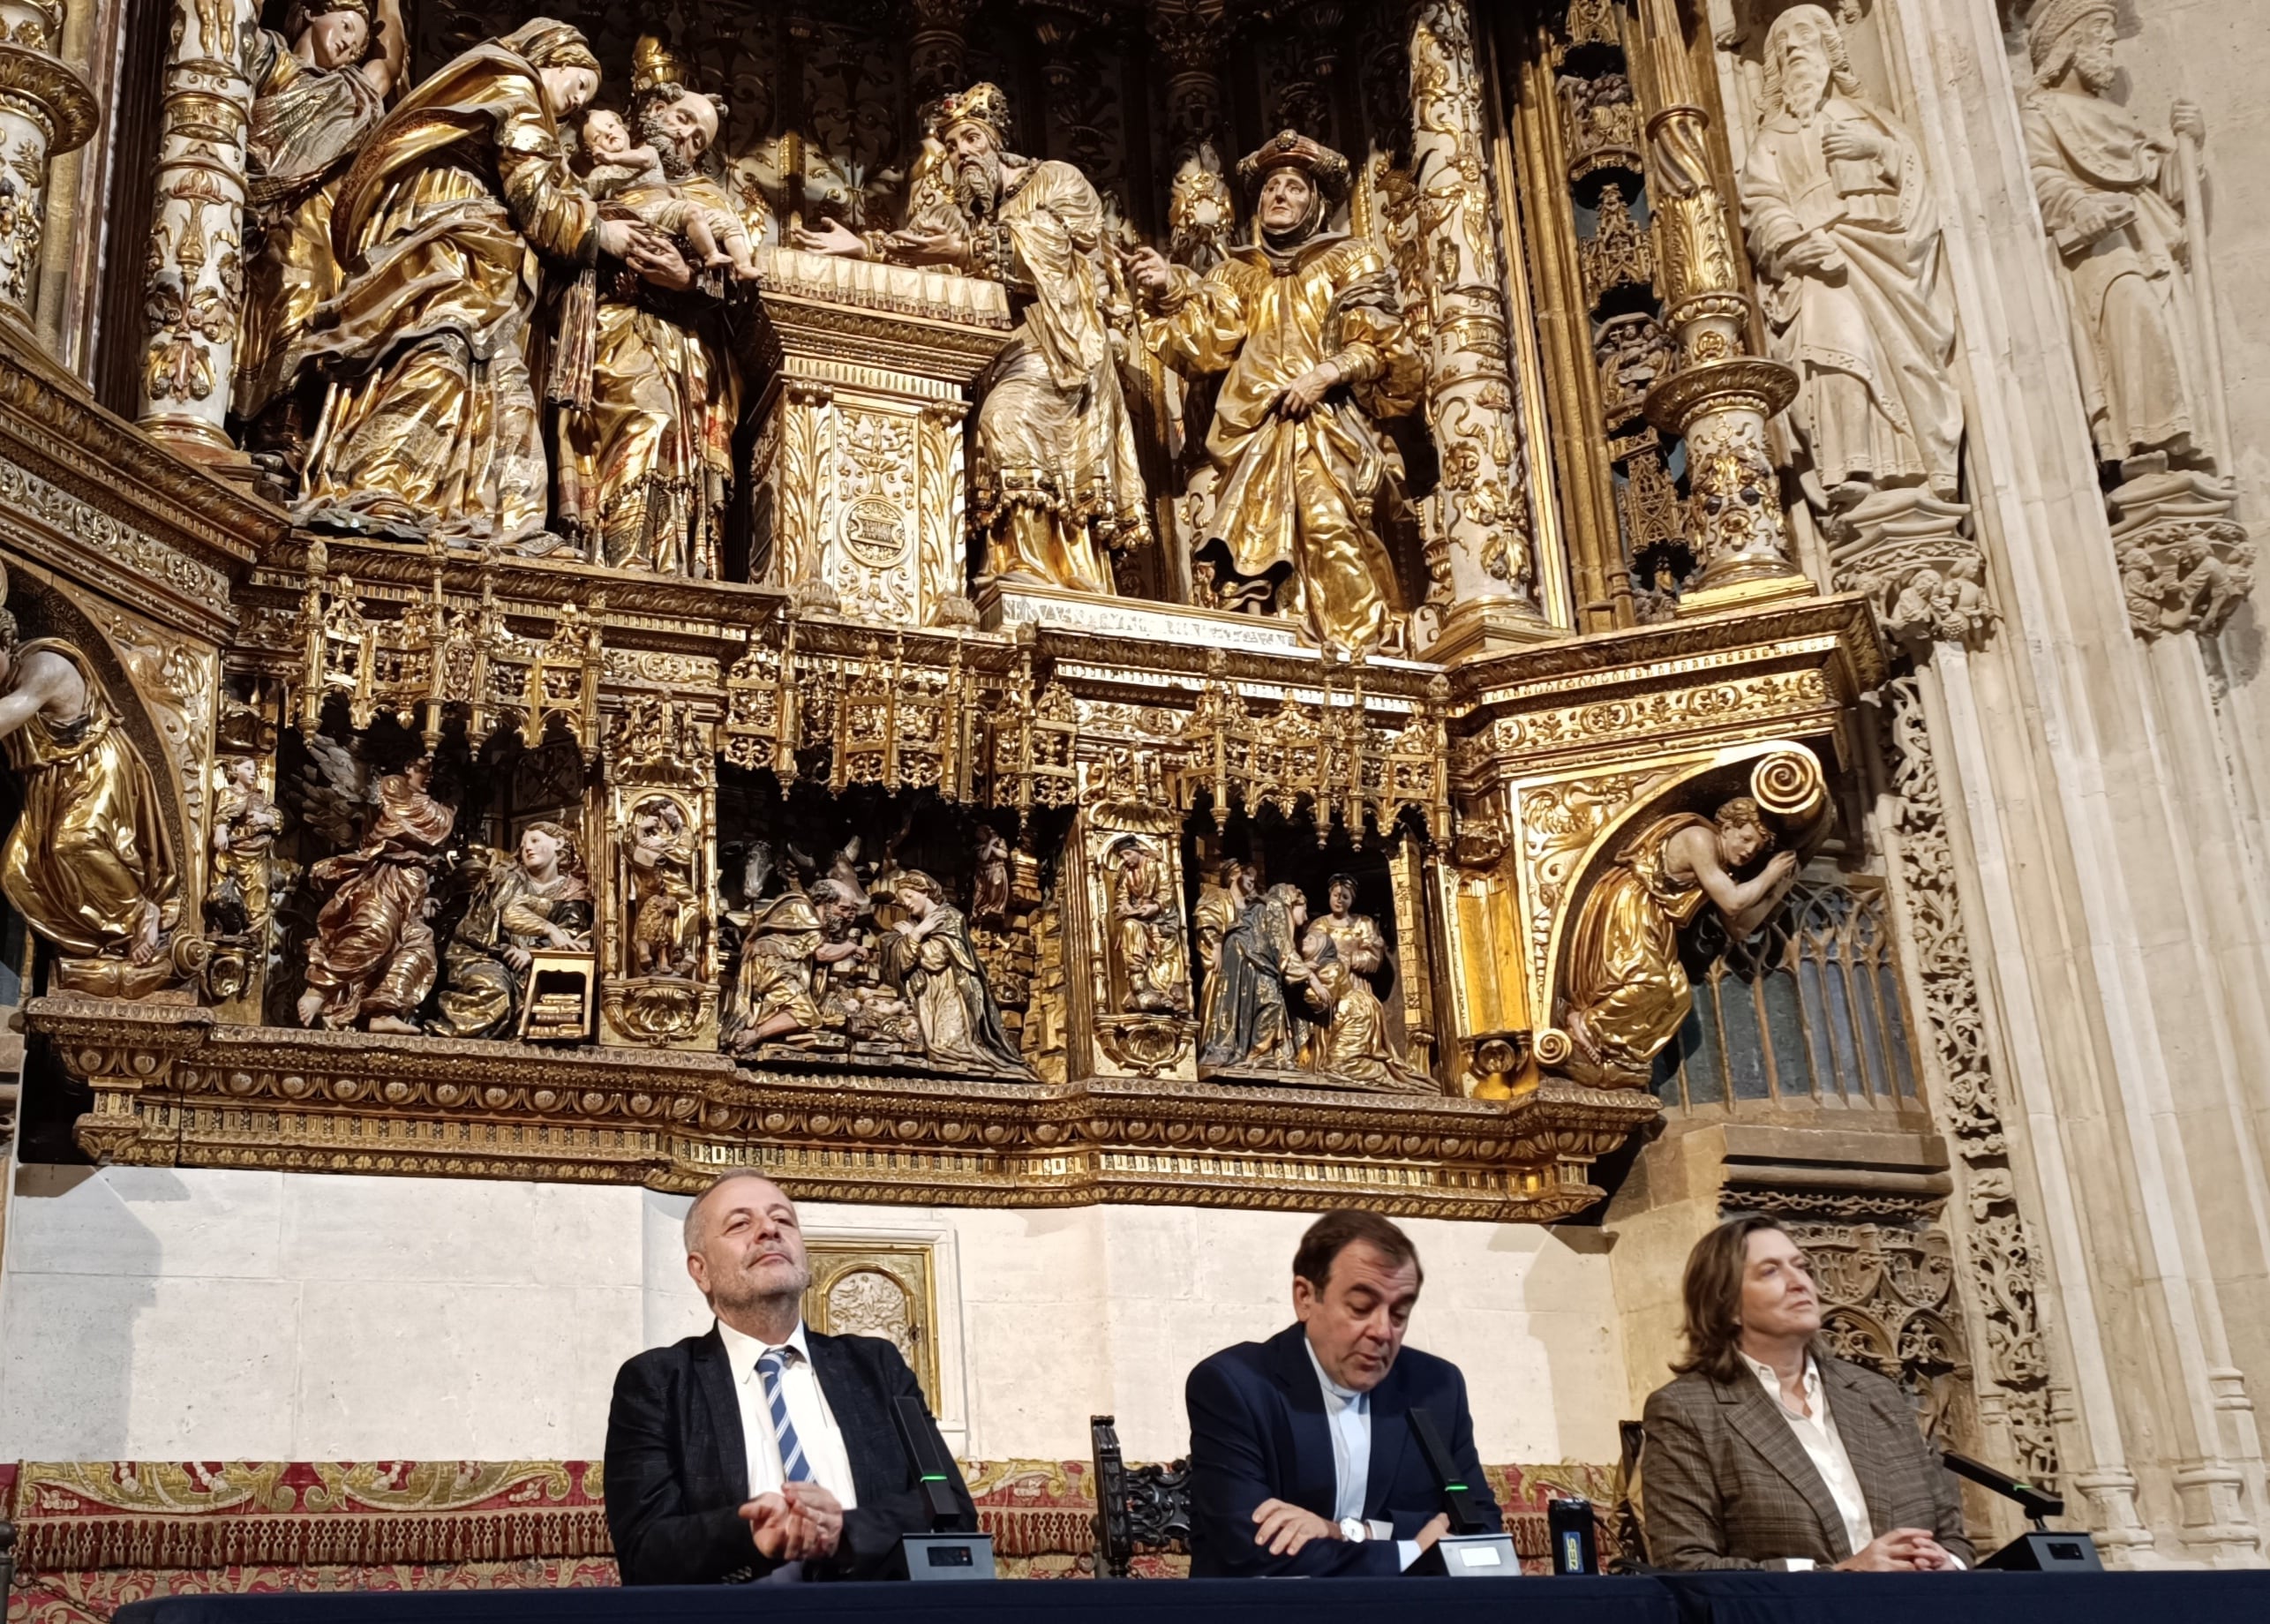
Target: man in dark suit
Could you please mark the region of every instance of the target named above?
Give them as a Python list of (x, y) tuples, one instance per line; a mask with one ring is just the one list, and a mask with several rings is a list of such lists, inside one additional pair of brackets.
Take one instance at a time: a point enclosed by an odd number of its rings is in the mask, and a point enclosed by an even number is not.
[(1645, 1409), (1640, 1493), (1650, 1561), (1672, 1569), (1834, 1568), (1854, 1571), (1956, 1571), (1973, 1559), (1953, 1480), (1920, 1431), (1908, 1397), (1885, 1377), (1831, 1357), (1820, 1342), (1820, 1299), (1803, 1250), (1772, 1219), (1751, 1215), (1721, 1223), (1690, 1254), (1684, 1285), (1687, 1356), (1676, 1380), (1650, 1395)]
[(1477, 1458), (1463, 1377), (1453, 1364), (1402, 1345), (1423, 1278), (1416, 1250), (1399, 1227), (1371, 1213), (1329, 1214), (1306, 1231), (1294, 1259), (1293, 1298), (1297, 1322), (1265, 1342), (1244, 1342), (1209, 1357), (1187, 1379), (1192, 1576), (1393, 1575), (1408, 1569), (1447, 1529), (1439, 1482), (1428, 1468), (1409, 1418), (1415, 1409), (1429, 1412), (1448, 1442), (1458, 1470), (1494, 1530), (1502, 1526)]
[[(813, 1335), (801, 1325), (801, 1301), (811, 1278), (794, 1206), (767, 1177), (744, 1170), (721, 1176), (694, 1202), (684, 1221), (688, 1271), (717, 1317), (710, 1333), (640, 1354), (622, 1365), (614, 1389), (605, 1451), (607, 1518), (624, 1584), (699, 1583), (811, 1578), (892, 1577), (902, 1535), (929, 1529), (917, 1475), (896, 1430), (895, 1402), (921, 1390), (896, 1347), (877, 1338)], [(977, 1530), (976, 1512), (958, 1476), (952, 1484), (968, 1531)], [(951, 1458), (924, 1410), (938, 1459)]]

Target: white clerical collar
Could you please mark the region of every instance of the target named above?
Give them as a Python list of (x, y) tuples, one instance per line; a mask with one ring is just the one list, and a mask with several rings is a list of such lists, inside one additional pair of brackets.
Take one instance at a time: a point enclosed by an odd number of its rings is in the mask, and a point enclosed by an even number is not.
[(718, 1320), (715, 1327), (723, 1342), (736, 1386), (747, 1383), (763, 1355), (775, 1347), (793, 1348), (800, 1358), (808, 1365), (810, 1357), (806, 1328), (801, 1319), (785, 1343), (769, 1344), (740, 1332)]
[(1312, 1345), (1304, 1331), (1302, 1343), (1323, 1390), (1344, 1404), (1360, 1402), (1367, 1396), (1361, 1391), (1343, 1387), (1333, 1380), (1324, 1370)]

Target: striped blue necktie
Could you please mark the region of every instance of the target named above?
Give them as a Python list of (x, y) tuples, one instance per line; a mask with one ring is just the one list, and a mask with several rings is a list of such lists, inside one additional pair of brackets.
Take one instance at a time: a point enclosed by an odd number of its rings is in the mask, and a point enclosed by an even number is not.
[(757, 1360), (756, 1369), (762, 1378), (781, 1461), (784, 1482), (812, 1481), (813, 1472), (792, 1422), (781, 1383), (781, 1375), (794, 1353), (793, 1348), (769, 1349)]

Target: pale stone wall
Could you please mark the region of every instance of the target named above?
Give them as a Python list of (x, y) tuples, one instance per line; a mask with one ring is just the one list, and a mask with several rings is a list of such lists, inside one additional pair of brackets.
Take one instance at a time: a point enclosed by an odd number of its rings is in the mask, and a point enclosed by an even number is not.
[[(0, 1459), (185, 1459), (596, 1458), (615, 1369), (633, 1352), (706, 1329), (709, 1317), (685, 1275), (677, 1230), (687, 1200), (627, 1188), (206, 1170), (19, 1169), (0, 1275)], [(1116, 1412), (1131, 1457), (1169, 1458), (1188, 1447), (1181, 1386), (1190, 1365), (1223, 1344), (1267, 1335), (1289, 1321), (1289, 1258), (1306, 1217), (1155, 1207), (1011, 1211), (812, 1206), (803, 1210), (808, 1235), (936, 1242), (943, 1422), (951, 1444), (965, 1457), (1085, 1458), (1091, 1413)], [(1409, 1224), (1429, 1274), (1410, 1342), (1457, 1361), (1468, 1374), (1482, 1456), (1491, 1462), (1613, 1461), (1627, 1388), (1605, 1238), (1596, 1230), (1417, 1221)]]

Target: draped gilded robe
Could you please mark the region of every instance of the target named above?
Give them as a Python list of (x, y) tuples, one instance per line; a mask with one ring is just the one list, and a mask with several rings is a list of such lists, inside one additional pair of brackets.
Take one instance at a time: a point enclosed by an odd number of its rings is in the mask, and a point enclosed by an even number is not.
[(318, 915), (315, 938), (309, 944), (305, 985), (326, 995), (319, 1017), (326, 1027), (345, 1028), (365, 1015), (387, 1014), (408, 1020), (432, 989), (438, 970), (433, 934), (425, 914), (433, 868), (453, 831), (455, 812), (418, 788), (403, 774), (380, 780), (380, 814), (357, 852), (323, 860), (309, 870), (312, 880), (338, 887)]
[(1115, 590), (1108, 553), (1148, 538), (1146, 489), (1106, 320), (1111, 290), (1101, 203), (1092, 184), (1072, 166), (1051, 160), (1033, 164), (1006, 192), (995, 220), (976, 226), (974, 239), (989, 244), (979, 271), (1003, 282), (1023, 312), (1015, 334), (987, 374), (975, 432), (973, 519), (988, 537), (987, 573), (997, 576), (1029, 575), (1056, 586), (1108, 595)]
[(1666, 868), (1666, 846), (1671, 838), (1687, 828), (1712, 827), (1709, 820), (1689, 813), (1663, 817), (1644, 831), (1587, 896), (1573, 941), (1568, 974), (1569, 1005), (1578, 1014), (1604, 1067), (1630, 1080), (1643, 1081), (1655, 1055), (1675, 1036), (1692, 1006), (1691, 987), (1679, 955), (1678, 930), (1694, 921), (1706, 898), (1696, 878), (1673, 876)]
[(896, 930), (883, 933), (878, 942), (883, 974), (899, 987), (914, 1013), (927, 1055), (932, 1064), (1029, 1074), (1029, 1070), (1007, 1034), (959, 910), (936, 900), (930, 913), (938, 921), (921, 938)]
[(248, 168), (246, 284), (237, 348), (232, 410), (249, 421), (293, 382), (285, 366), (317, 307), (338, 291), (340, 274), (331, 240), (334, 207), (340, 182), (361, 146), (386, 116), (384, 98), (358, 66), (324, 70), (300, 61), (282, 34), (262, 29), (255, 41), (249, 71), (256, 90), (246, 135)]
[[(739, 412), (739, 380), (722, 341), (718, 303), (700, 291), (659, 289), (609, 260), (602, 272), (590, 410), (563, 409), (558, 429), (560, 525), (587, 558), (610, 566), (708, 579), (717, 578), (726, 504), (733, 471), (732, 440)], [(643, 219), (673, 195), (729, 214), (739, 211), (718, 183), (697, 174), (666, 186), (632, 186), (609, 201)]]
[[(1323, 1025), (1311, 1034), (1306, 1058), (1310, 1068), (1322, 1075), (1359, 1082), (1387, 1092), (1440, 1093), (1435, 1081), (1395, 1052), (1390, 1038), (1387, 1013), (1369, 980), (1385, 962), (1386, 944), (1377, 921), (1369, 915), (1352, 914), (1325, 916), (1311, 924), (1304, 941), (1304, 956), (1312, 963), (1313, 981), (1308, 1001), (1323, 1013)], [(1319, 951), (1328, 943), (1330, 952)]]
[(589, 264), (596, 249), (597, 207), (571, 177), (537, 70), (502, 41), (489, 41), (463, 53), (407, 95), (380, 125), (342, 181), (333, 216), (333, 248), (345, 271), (341, 292), (316, 312), (301, 349), (335, 381), (317, 429), (299, 516), (342, 528), (404, 537), (543, 546), (549, 481), (525, 345), (545, 260)]
[[(1161, 361), (1189, 375), (1224, 372), (1206, 444), (1216, 489), (1214, 514), (1200, 551), (1216, 550), (1236, 577), (1286, 579), (1290, 590), (1279, 595), (1319, 646), (1359, 650), (1378, 646), (1403, 607), (1394, 568), (1374, 523), (1379, 503), (1400, 491), (1401, 459), (1373, 423), (1415, 410), (1424, 385), (1420, 362), (1405, 330), (1390, 268), (1368, 239), (1322, 233), (1283, 252), (1246, 245), (1202, 280), (1180, 267), (1148, 339)], [(1279, 391), (1327, 359), (1337, 365), (1343, 382), (1298, 422), (1271, 410)]]
[(36, 712), (3, 741), (8, 763), (22, 780), (24, 804), (0, 857), (0, 888), (34, 930), (70, 955), (123, 955), (130, 951), (150, 906), (159, 908), (162, 925), (171, 926), (178, 911), (177, 866), (160, 811), (154, 779), (83, 655), (67, 643), (41, 639), (16, 650), (18, 665), (40, 653), (61, 658), (73, 666), (85, 687), (86, 707), (79, 719), (61, 724)]
[(579, 876), (560, 869), (550, 881), (538, 882), (507, 853), (492, 853), (489, 875), (455, 932), (446, 951), (446, 986), (437, 999), (440, 1015), (429, 1029), (446, 1035), (471, 1038), (510, 1036), (527, 992), (528, 971), (515, 970), (503, 957), (507, 949), (536, 950), (551, 945), (551, 927), (558, 927), (588, 947), (593, 907), (589, 887)]

